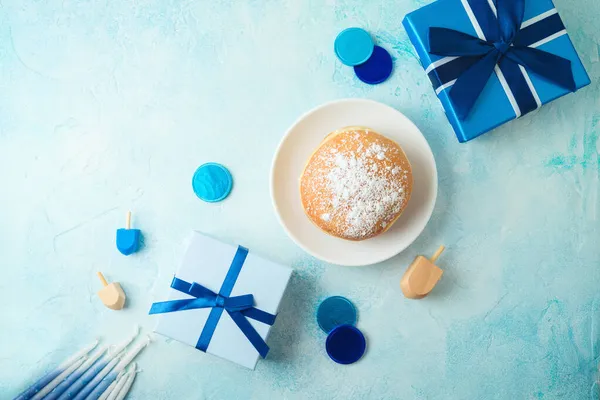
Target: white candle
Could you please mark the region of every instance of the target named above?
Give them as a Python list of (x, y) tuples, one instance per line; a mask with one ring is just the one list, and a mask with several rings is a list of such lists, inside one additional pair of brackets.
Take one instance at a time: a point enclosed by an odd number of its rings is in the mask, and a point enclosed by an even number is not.
[[(102, 394), (108, 387), (114, 381), (118, 375), (137, 355), (137, 354), (151, 342), (151, 339), (148, 335), (146, 338), (135, 346), (127, 353), (123, 356), (118, 364), (114, 368), (107, 377), (101, 381), (89, 395), (88, 399), (98, 399)], [(81, 400), (77, 398), (73, 400)]]
[(132, 385), (136, 375), (136, 374), (135, 370), (134, 372), (130, 374), (127, 380), (117, 396), (114, 400), (123, 400), (127, 395)]
[[(127, 394), (135, 376), (137, 364), (134, 361), (129, 367), (126, 374), (120, 377), (116, 383), (115, 387), (106, 400), (114, 400), (118, 398), (121, 393)], [(129, 386), (126, 385), (130, 382)]]
[(115, 371), (119, 372), (125, 368), (146, 346), (150, 344), (152, 340), (151, 340), (150, 336), (146, 336), (146, 338), (144, 339), (134, 347), (126, 354), (123, 357), (119, 363), (115, 368)]
[(137, 326), (134, 326), (134, 331), (132, 335), (120, 343), (114, 346), (110, 349), (109, 348), (109, 353), (116, 355), (120, 353), (122, 351), (136, 338), (139, 333), (139, 326), (135, 325)]
[(117, 380), (116, 380), (109, 386), (98, 400), (107, 400), (110, 395), (117, 384), (118, 382), (124, 374), (125, 371), (123, 371), (118, 375)]

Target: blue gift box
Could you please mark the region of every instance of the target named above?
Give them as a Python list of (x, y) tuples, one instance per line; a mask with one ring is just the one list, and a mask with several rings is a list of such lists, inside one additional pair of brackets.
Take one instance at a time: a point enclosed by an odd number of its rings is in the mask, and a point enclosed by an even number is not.
[[(459, 142), (466, 142), (526, 113), (571, 92), (571, 91), (515, 63), (516, 74), (507, 74), (500, 63), (486, 82), (468, 114), (462, 115), (457, 108), (457, 104), (449, 97), (452, 86), (464, 71), (470, 67), (472, 57), (447, 56), (430, 54), (430, 29), (435, 27), (452, 29), (486, 41), (486, 26), (498, 25), (497, 14), (497, 0), (438, 0), (407, 15), (403, 23), (426, 71), (442, 104), (448, 119), (454, 129)], [(521, 46), (535, 49), (558, 56), (570, 61), (574, 90), (588, 85), (590, 80), (558, 14), (551, 0), (524, 0), (524, 12), (521, 26), (517, 34)], [(499, 3), (511, 2), (516, 0), (503, 0)], [(518, 78), (520, 82), (514, 82)]]

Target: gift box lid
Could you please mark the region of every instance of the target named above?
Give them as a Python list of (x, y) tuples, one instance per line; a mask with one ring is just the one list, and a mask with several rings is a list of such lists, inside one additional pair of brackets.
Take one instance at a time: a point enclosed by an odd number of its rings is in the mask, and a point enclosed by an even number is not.
[[(445, 61), (443, 56), (428, 54), (428, 33), (430, 27), (441, 27), (455, 30), (477, 37), (478, 31), (472, 22), (473, 16), (472, 7), (495, 7), (496, 1), (464, 0), (438, 0), (407, 15), (403, 23), (420, 59), (421, 64), (431, 78), (431, 70)], [(439, 86), (436, 91), (448, 118), (460, 142), (466, 142), (507, 122), (520, 116), (515, 112), (514, 101), (509, 98), (497, 74), (492, 74), (468, 117), (462, 120), (457, 115), (448, 94), (451, 86)], [(530, 46), (570, 60), (577, 90), (589, 84), (590, 79), (565, 29)], [(526, 0), (523, 26), (530, 25), (545, 18), (549, 18), (546, 23), (563, 24), (551, 0)], [(532, 73), (526, 73), (526, 78), (533, 87), (540, 106), (569, 93), (567, 89), (562, 88)]]
[[(196, 282), (216, 293), (220, 291), (238, 247), (217, 240), (194, 231), (176, 278), (192, 283)], [(254, 295), (254, 308), (276, 315), (292, 272), (292, 268), (263, 259), (249, 251), (229, 296), (238, 296), (249, 294)], [(258, 352), (227, 313), (223, 312), (214, 331), (206, 352), (237, 363), (253, 370), (259, 357)], [(195, 347), (212, 308), (201, 308), (160, 314), (154, 331)], [(267, 339), (271, 326), (249, 318), (247, 319), (264, 341)], [(167, 300), (192, 299), (192, 296), (170, 288)]]

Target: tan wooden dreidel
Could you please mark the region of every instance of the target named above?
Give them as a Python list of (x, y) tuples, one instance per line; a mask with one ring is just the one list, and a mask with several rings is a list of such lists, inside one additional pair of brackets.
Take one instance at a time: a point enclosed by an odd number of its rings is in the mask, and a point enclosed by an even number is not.
[(109, 284), (106, 280), (101, 272), (97, 272), (97, 274), (104, 286), (101, 290), (97, 293), (104, 305), (109, 308), (115, 310), (121, 310), (125, 304), (126, 296), (124, 292), (119, 283), (115, 282)]
[(400, 283), (401, 290), (407, 298), (414, 299), (421, 299), (428, 295), (438, 282), (443, 274), (443, 270), (436, 266), (435, 263), (445, 248), (442, 244), (430, 259), (423, 256), (417, 256), (405, 273)]

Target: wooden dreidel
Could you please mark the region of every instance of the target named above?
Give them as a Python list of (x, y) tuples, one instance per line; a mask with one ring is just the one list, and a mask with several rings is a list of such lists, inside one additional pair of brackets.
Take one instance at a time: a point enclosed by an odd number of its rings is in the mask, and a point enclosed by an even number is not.
[(127, 256), (136, 252), (139, 248), (139, 244), (141, 236), (141, 231), (138, 229), (131, 229), (131, 211), (128, 211), (126, 219), (126, 228), (122, 228), (117, 230), (116, 240), (116, 244), (118, 249), (122, 254)]
[(106, 280), (101, 272), (97, 272), (97, 274), (104, 286), (101, 290), (97, 293), (104, 305), (109, 308), (115, 310), (121, 310), (125, 304), (126, 296), (122, 288), (119, 283), (115, 282), (109, 284)]
[(423, 256), (417, 256), (405, 273), (400, 283), (401, 289), (406, 297), (412, 299), (420, 299), (428, 295), (438, 282), (444, 271), (434, 264), (446, 247), (440, 246), (430, 260)]

